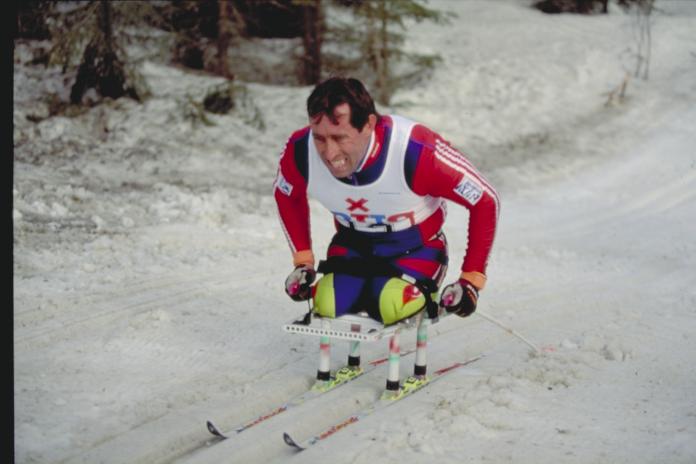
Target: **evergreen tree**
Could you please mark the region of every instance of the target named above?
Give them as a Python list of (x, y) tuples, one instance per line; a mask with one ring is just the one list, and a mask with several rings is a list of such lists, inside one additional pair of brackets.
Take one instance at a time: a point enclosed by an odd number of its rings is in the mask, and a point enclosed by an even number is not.
[(74, 67), (78, 55), (77, 73), (71, 89), (70, 99), (73, 104), (80, 103), (86, 91), (91, 88), (95, 89), (101, 97), (119, 98), (126, 95), (139, 101), (147, 95), (147, 89), (136, 69), (129, 61), (123, 45), (129, 40), (124, 31), (127, 26), (142, 24), (146, 19), (147, 14), (152, 12), (147, 2), (111, 2), (107, 0), (93, 0), (86, 2), (57, 4), (50, 18), (49, 23), (53, 45), (50, 54), (50, 63), (61, 64), (65, 73)]
[(96, 9), (96, 19), (97, 27), (94, 35), (84, 50), (82, 61), (79, 66), (75, 82), (71, 89), (70, 99), (73, 104), (79, 103), (88, 88), (95, 88), (101, 96), (117, 99), (126, 94), (132, 98), (140, 99), (134, 87), (128, 84), (123, 58), (118, 54), (113, 31), (113, 20), (112, 5), (106, 0), (100, 0)]
[[(440, 57), (433, 54), (419, 54), (404, 50), (406, 20), (433, 21), (437, 23), (444, 23), (448, 20), (443, 13), (426, 7), (425, 0), (344, 0), (340, 2), (351, 8), (360, 26), (350, 25), (335, 28), (331, 33), (332, 37), (336, 42), (355, 46), (360, 50), (359, 57), (350, 61), (345, 61), (340, 72), (351, 72), (362, 65), (367, 64), (370, 74), (363, 78), (375, 86), (375, 97), (378, 102), (386, 105), (390, 104), (392, 96), (397, 89), (421, 75), (423, 71), (430, 69)], [(397, 71), (397, 65), (401, 65), (402, 71)]]

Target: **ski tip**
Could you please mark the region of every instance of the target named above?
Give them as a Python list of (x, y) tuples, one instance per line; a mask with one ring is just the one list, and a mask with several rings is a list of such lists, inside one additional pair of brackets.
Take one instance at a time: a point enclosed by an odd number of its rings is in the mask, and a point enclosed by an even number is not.
[(303, 450), (304, 448), (297, 443), (289, 434), (285, 432), (283, 435), (284, 442), (289, 446), (290, 446), (298, 450)]
[(206, 423), (207, 428), (210, 433), (221, 438), (227, 438), (209, 419)]

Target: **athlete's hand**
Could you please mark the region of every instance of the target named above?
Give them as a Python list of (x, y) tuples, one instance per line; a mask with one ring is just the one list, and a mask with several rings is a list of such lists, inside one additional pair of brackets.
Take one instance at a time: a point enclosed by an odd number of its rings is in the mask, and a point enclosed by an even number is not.
[(285, 282), (285, 291), (294, 301), (302, 301), (310, 299), (310, 285), (314, 282), (316, 275), (316, 271), (310, 265), (299, 265), (290, 273)]
[(439, 304), (440, 308), (448, 312), (453, 313), (461, 317), (466, 317), (472, 314), (476, 308), (478, 297), (478, 290), (471, 283), (464, 279), (459, 279), (458, 281), (448, 285), (442, 291)]

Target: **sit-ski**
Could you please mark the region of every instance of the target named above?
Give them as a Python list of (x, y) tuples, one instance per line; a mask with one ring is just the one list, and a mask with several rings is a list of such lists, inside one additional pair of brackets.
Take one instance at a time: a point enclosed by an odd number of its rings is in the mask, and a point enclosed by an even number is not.
[[(327, 318), (308, 312), (304, 317), (285, 324), (282, 329), (286, 332), (320, 337), (319, 367), (317, 373), (317, 383), (318, 389), (324, 383), (332, 381), (330, 370), (330, 339), (346, 340), (350, 342), (350, 346), (347, 366), (337, 371), (336, 376), (344, 380), (361, 371), (360, 362), (360, 347), (362, 342), (373, 342), (389, 337), (388, 375), (383, 399), (396, 398), (402, 393), (404, 388), (408, 389), (426, 382), (426, 354), (428, 335), (428, 327), (448, 313), (441, 313), (434, 319), (429, 318), (425, 309), (418, 313), (397, 323), (387, 326), (367, 316), (366, 312), (346, 315), (336, 318)], [(408, 377), (401, 385), (399, 375), (401, 351), (400, 346), (400, 336), (402, 331), (416, 327), (417, 340), (413, 375)]]

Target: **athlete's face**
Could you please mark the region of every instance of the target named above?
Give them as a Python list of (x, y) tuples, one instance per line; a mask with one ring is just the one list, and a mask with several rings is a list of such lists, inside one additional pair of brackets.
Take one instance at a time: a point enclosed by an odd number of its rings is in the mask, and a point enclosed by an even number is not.
[(337, 122), (333, 122), (323, 114), (314, 119), (310, 119), (310, 125), (316, 148), (325, 164), (333, 176), (341, 178), (351, 175), (357, 168), (367, 149), (371, 135), (376, 123), (376, 115), (370, 115), (366, 124), (360, 131), (350, 125), (351, 108), (346, 102), (335, 108), (334, 115)]

